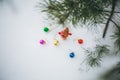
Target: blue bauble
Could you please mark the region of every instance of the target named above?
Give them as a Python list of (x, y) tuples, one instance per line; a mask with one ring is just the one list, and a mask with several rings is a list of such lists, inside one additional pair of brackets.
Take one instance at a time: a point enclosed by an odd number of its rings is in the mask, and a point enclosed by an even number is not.
[(75, 57), (75, 53), (73, 52), (72, 51), (69, 55), (70, 58), (74, 58)]

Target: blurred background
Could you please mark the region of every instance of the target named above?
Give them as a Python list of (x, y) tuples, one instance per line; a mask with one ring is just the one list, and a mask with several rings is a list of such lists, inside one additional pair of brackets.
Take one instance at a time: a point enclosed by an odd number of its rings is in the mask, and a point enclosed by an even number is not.
[[(61, 40), (58, 35), (55, 35), (63, 28), (59, 25), (54, 23), (54, 21), (47, 20), (45, 14), (42, 14), (36, 6), (41, 0), (0, 0), (0, 80), (98, 80), (99, 75), (100, 75), (106, 71), (112, 66), (119, 60), (117, 57), (113, 57), (109, 60), (110, 57), (103, 59), (105, 60), (100, 68), (95, 68), (88, 70), (90, 68), (85, 65), (86, 64), (80, 65), (85, 58), (85, 54), (82, 48), (86, 48), (90, 47), (95, 46), (95, 42), (94, 38), (100, 39), (98, 34), (93, 35), (91, 31), (90, 31), (85, 28), (76, 28), (70, 27), (70, 31), (74, 34), (65, 41)], [(43, 26), (47, 26), (51, 28), (51, 32), (47, 33), (43, 32)], [(54, 38), (58, 38), (60, 41), (60, 45), (58, 46), (54, 46), (53, 43)], [(79, 39), (77, 38), (81, 38), (84, 40), (84, 44), (82, 45), (77, 44), (76, 39)], [(68, 54), (72, 51), (75, 52), (75, 58), (71, 59)], [(46, 44), (44, 45), (40, 45), (39, 42), (40, 39), (44, 39), (46, 40)], [(60, 26), (59, 28), (54, 29), (55, 26)], [(99, 33), (101, 32), (101, 29), (98, 29)], [(110, 40), (106, 42), (110, 43)]]

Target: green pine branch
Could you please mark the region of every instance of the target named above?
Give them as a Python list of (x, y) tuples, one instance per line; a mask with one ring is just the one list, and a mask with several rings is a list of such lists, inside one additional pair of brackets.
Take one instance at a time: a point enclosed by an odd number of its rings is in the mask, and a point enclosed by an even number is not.
[(120, 52), (120, 27), (116, 27), (118, 28), (114, 28), (116, 29), (114, 33), (111, 37), (113, 38), (111, 39), (114, 39), (115, 50), (116, 48), (118, 52), (119, 50)]
[(120, 62), (118, 62), (118, 64), (113, 67), (102, 75), (100, 78), (102, 80), (120, 80)]
[(105, 28), (103, 32), (103, 38), (104, 38), (108, 29), (109, 25), (110, 22), (114, 14), (114, 11), (116, 6), (117, 0), (112, 0), (112, 10), (108, 19), (106, 23)]
[(103, 57), (109, 54), (109, 50), (108, 47), (107, 49), (108, 45), (96, 45), (95, 50), (93, 50), (93, 51), (88, 49), (84, 49), (86, 54), (87, 53), (88, 53), (86, 61), (88, 65), (92, 67), (96, 67), (101, 66), (101, 62)]
[[(86, 23), (91, 22), (89, 23), (95, 24), (100, 23), (102, 22), (104, 18), (101, 16), (105, 16), (105, 15), (103, 11), (106, 6), (103, 6), (102, 7), (102, 3), (104, 5), (105, 5), (102, 1), (99, 1), (99, 0), (95, 2), (96, 1), (90, 0), (92, 1), (84, 0), (85, 1), (79, 0), (65, 0), (61, 1), (53, 0), (49, 0), (45, 1), (44, 5), (47, 5), (42, 7), (43, 8), (44, 8), (42, 11), (47, 13), (52, 16), (52, 17), (57, 18), (59, 23), (63, 24), (68, 21), (68, 22), (72, 22), (73, 25), (75, 25), (80, 22), (85, 24)], [(96, 3), (101, 3), (101, 4), (101, 5), (98, 6)], [(108, 5), (108, 1), (107, 0), (106, 4), (107, 6)]]
[[(74, 25), (76, 25), (80, 23), (83, 24), (89, 24), (93, 25), (100, 24), (104, 24), (104, 22), (106, 22), (105, 27), (103, 34), (103, 38), (104, 38), (107, 32), (109, 25), (109, 24), (111, 21), (115, 13), (118, 14), (120, 13), (119, 11), (115, 11), (115, 9), (117, 5), (116, 3), (120, 0), (61, 0), (63, 1), (59, 0), (46, 0), (42, 3), (41, 1), (40, 5), (39, 3), (41, 11), (47, 13), (49, 17), (56, 20), (56, 18), (59, 24), (72, 23)], [(115, 20), (114, 23), (116, 23)], [(107, 16), (107, 20), (106, 18)]]

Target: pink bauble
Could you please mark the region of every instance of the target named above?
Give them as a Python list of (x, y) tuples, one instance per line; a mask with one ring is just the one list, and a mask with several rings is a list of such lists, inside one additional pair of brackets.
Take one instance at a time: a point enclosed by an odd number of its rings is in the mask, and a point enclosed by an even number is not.
[(41, 45), (45, 44), (45, 40), (41, 39), (40, 42), (40, 44), (43, 44)]

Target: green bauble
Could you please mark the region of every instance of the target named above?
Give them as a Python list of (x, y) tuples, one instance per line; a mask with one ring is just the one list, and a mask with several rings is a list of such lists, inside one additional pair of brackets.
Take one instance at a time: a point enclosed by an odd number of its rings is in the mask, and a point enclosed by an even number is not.
[(44, 32), (48, 32), (49, 30), (49, 28), (48, 27), (44, 27)]

